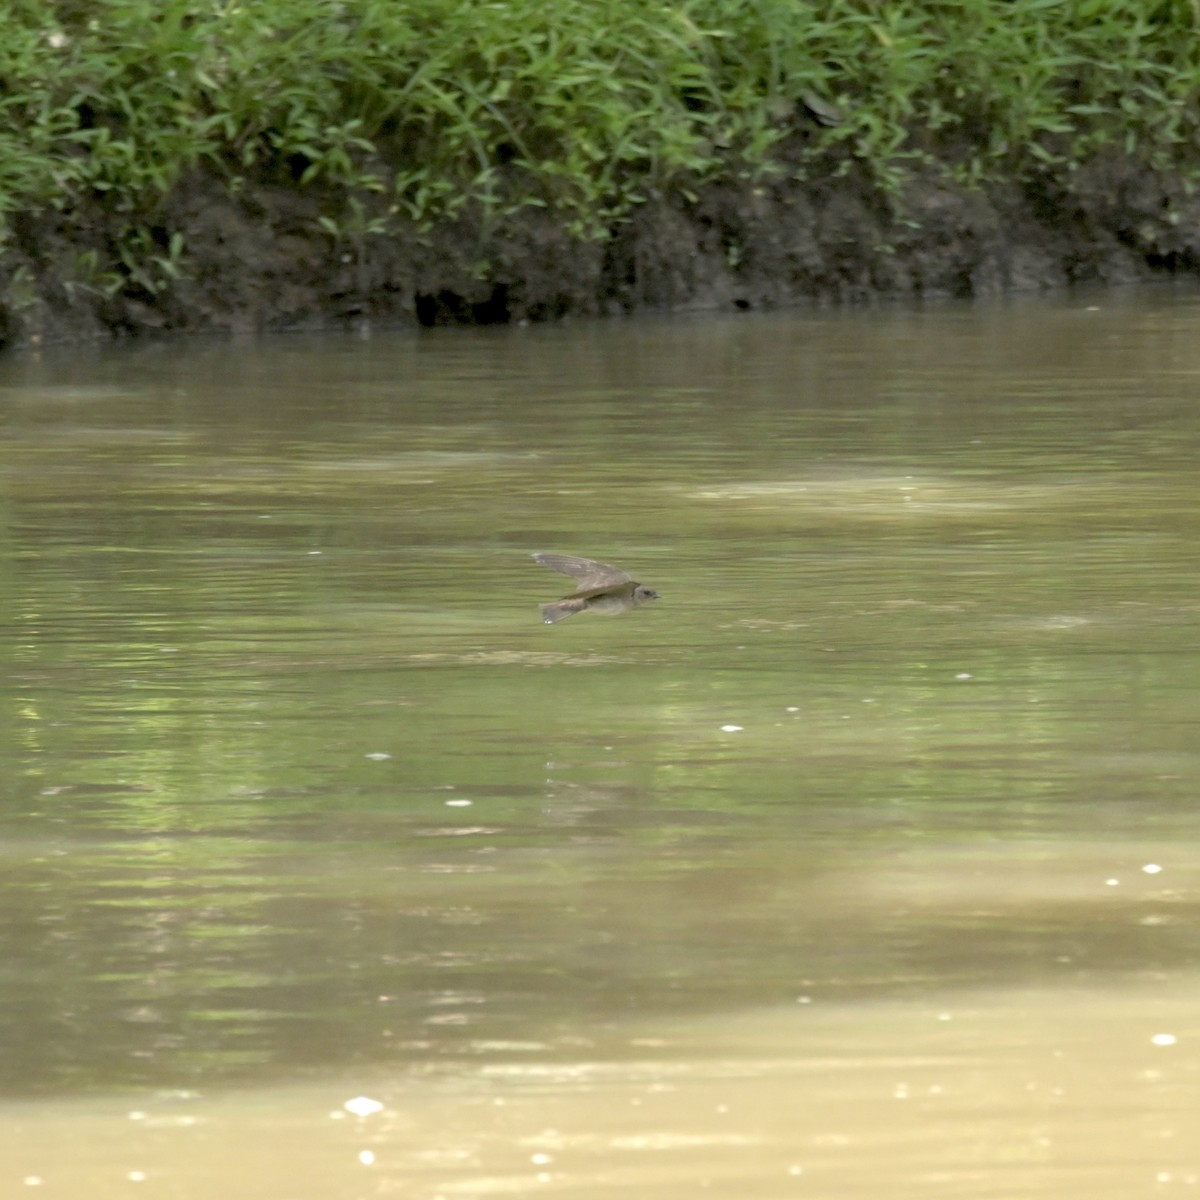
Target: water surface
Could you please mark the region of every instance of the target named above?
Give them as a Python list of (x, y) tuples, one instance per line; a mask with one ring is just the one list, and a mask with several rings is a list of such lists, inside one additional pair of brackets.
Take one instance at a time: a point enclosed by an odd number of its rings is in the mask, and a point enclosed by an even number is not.
[[(0, 703), (0, 1191), (99, 1199), (141, 1189), (175, 1197), (599, 1195), (1127, 1197), (1198, 1189), (1200, 786), (1199, 298), (1165, 290), (990, 306), (698, 318), (544, 328), (54, 350), (0, 362), (0, 588), (5, 606)], [(527, 558), (537, 549), (587, 554), (627, 567), (664, 597), (632, 614), (541, 626), (535, 606), (570, 586)], [(382, 1107), (356, 1115), (343, 1104), (363, 1094)]]

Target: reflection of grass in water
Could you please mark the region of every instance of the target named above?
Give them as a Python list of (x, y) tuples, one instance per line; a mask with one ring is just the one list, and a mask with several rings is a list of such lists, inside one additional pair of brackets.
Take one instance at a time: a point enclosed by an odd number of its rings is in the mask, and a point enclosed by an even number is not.
[[(378, 452), (369, 438), (305, 449), (305, 453), (281, 455), (278, 446), (206, 448), (197, 432), (167, 429), (85, 428), (74, 426), (66, 430), (57, 427), (15, 440), (8, 469), (26, 499), (43, 496), (56, 501), (63, 493), (63, 451), (74, 451), (69, 480), (76, 489), (153, 503), (165, 510), (206, 512), (212, 504), (234, 506), (239, 499), (265, 507), (265, 512), (237, 512), (239, 522), (263, 522), (262, 538), (278, 536), (268, 524), (273, 518), (309, 518), (308, 509), (319, 501), (321, 515), (341, 501), (361, 507), (376, 490), (391, 520), (458, 502), (471, 504), (480, 490), (494, 489), (497, 498), (526, 485), (541, 457), (526, 448), (477, 450), (470, 432), (455, 435), (463, 449), (414, 449), (408, 437), (406, 449)], [(144, 452), (134, 459), (130, 450), (145, 440)], [(215, 520), (225, 515), (219, 507), (208, 512)], [(479, 516), (474, 509), (466, 515), (477, 525)], [(199, 502), (199, 510), (188, 510), (188, 502)], [(397, 495), (394, 488), (419, 490)]]
[(465, 665), (492, 666), (524, 665), (542, 667), (564, 666), (577, 667), (594, 667), (621, 663), (636, 664), (636, 659), (609, 654), (516, 650), (477, 650), (461, 652), (417, 652), (404, 655), (407, 661), (419, 663), (457, 663)]

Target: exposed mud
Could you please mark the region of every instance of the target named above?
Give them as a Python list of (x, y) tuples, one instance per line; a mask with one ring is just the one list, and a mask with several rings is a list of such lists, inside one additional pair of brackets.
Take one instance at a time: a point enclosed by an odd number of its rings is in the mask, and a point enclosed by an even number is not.
[(492, 224), (463, 222), (428, 234), (366, 232), (336, 236), (319, 219), (342, 199), (281, 185), (231, 188), (215, 175), (196, 174), (181, 183), (164, 206), (140, 264), (129, 265), (118, 250), (125, 227), (97, 201), (95, 213), (31, 214), (17, 223), (17, 245), (0, 265), (0, 340), (5, 344), (169, 330), (183, 331), (318, 328), (349, 321), (394, 324), (490, 323), (653, 310), (754, 308), (888, 296), (982, 296), (1090, 281), (1128, 282), (1168, 272), (1193, 272), (1200, 261), (1200, 200), (1177, 178), (1149, 172), (1141, 162), (1114, 158), (1065, 177), (1049, 173), (1039, 182), (970, 189), (949, 185), (940, 173), (912, 179), (900, 198), (885, 199), (875, 186), (852, 175), (821, 180), (711, 186), (693, 198), (675, 194), (648, 203), (602, 242), (577, 243), (542, 208)]

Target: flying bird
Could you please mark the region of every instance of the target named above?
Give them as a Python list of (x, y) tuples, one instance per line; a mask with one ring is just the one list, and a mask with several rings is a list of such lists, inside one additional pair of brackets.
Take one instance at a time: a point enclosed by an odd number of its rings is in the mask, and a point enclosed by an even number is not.
[(617, 615), (659, 597), (659, 593), (631, 578), (629, 574), (615, 567), (585, 558), (560, 554), (537, 553), (531, 557), (550, 569), (573, 578), (577, 584), (576, 590), (559, 601), (540, 605), (544, 623), (552, 624), (584, 611), (607, 615)]

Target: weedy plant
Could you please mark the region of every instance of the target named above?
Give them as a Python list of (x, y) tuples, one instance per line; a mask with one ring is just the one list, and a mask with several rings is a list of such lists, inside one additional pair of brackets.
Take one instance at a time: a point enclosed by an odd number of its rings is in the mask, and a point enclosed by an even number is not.
[(1200, 0), (660, 0), (92, 0), (7, 0), (0, 16), (0, 254), (12, 242), (16, 214), (51, 213), (65, 229), (102, 211), (118, 230), (109, 262), (89, 263), (87, 288), (102, 276), (157, 295), (187, 270), (188, 249), (162, 222), (165, 202), (184, 174), (201, 165), (239, 187), (268, 182), (321, 191), (319, 229), (339, 243), (402, 229), (421, 235), (464, 217), (485, 226), (532, 206), (545, 210), (577, 239), (603, 238), (648, 200), (668, 194), (690, 197), (711, 181), (805, 177), (855, 170), (895, 202), (914, 171), (942, 171), (966, 186), (1054, 171), (1069, 175), (1101, 151), (1114, 146), (1153, 167), (1195, 175), (1200, 114)]

